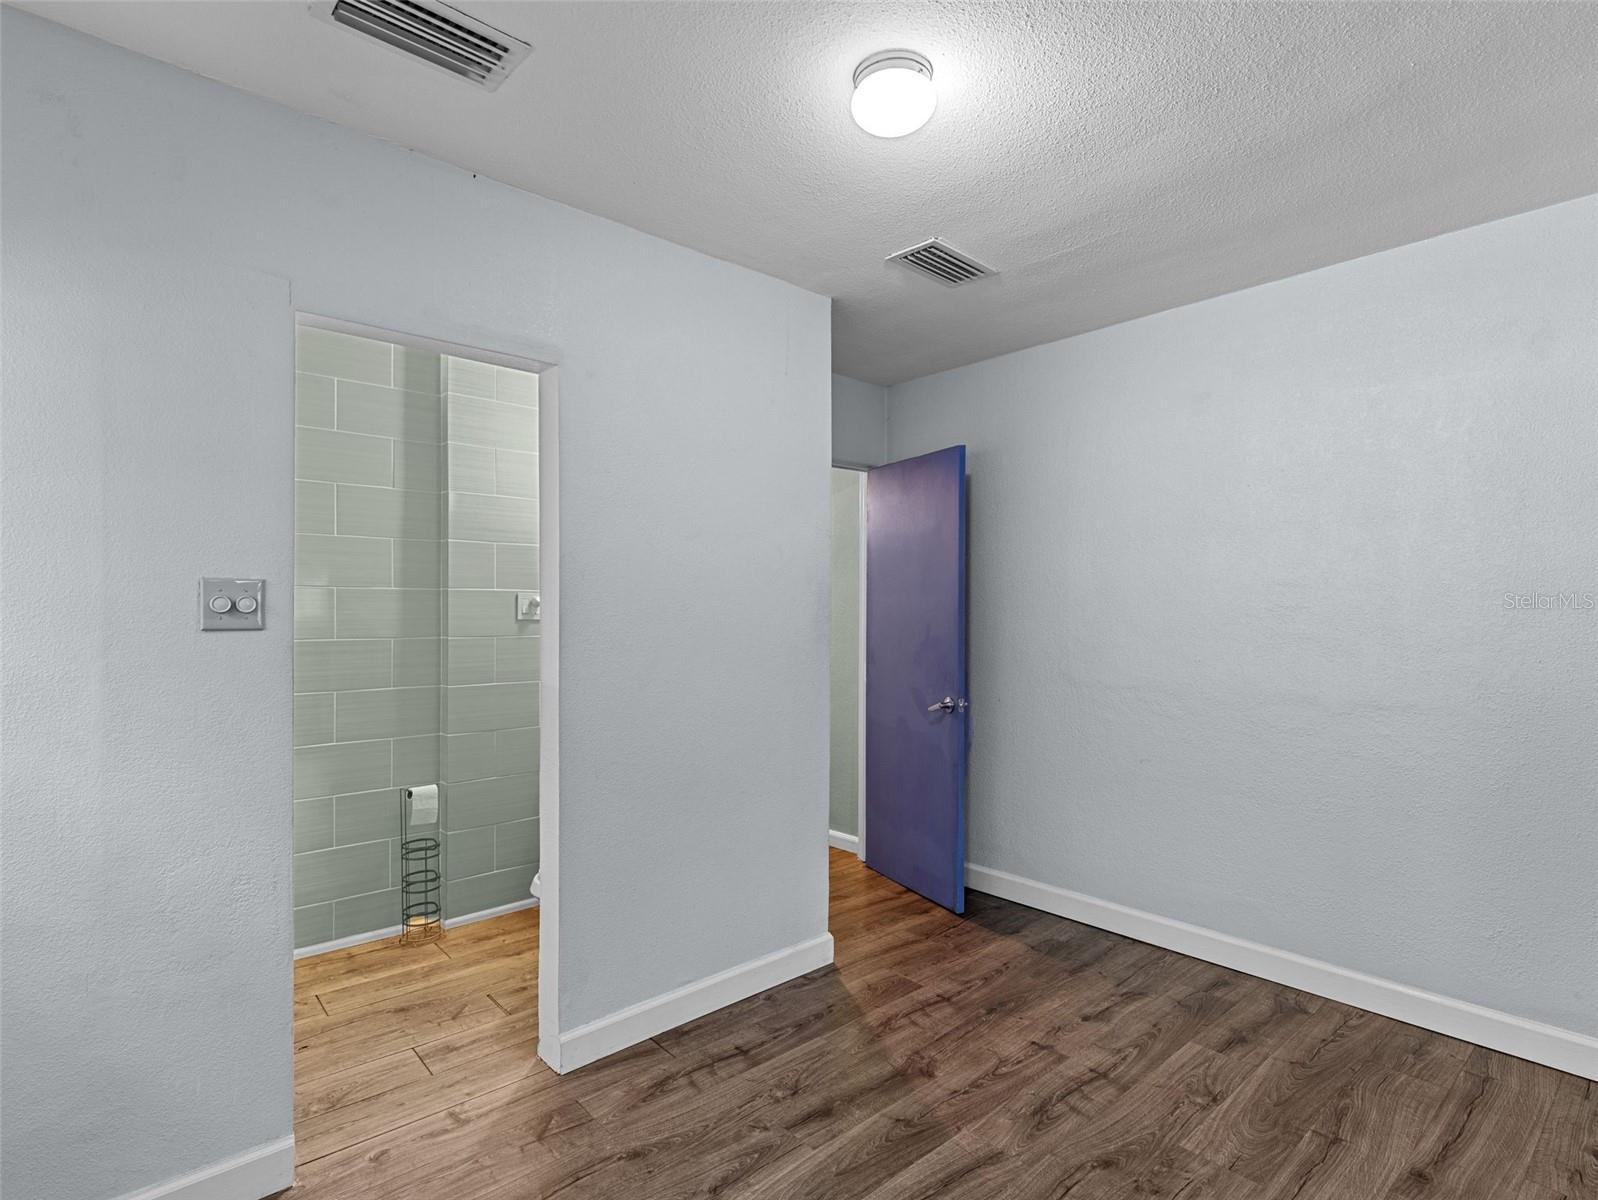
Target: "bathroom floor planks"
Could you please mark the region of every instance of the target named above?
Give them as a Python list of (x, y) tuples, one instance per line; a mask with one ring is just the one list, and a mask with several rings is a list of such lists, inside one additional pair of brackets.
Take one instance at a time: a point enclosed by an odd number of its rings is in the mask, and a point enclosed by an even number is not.
[(973, 893), (966, 918), (954, 917), (832, 851), (832, 923), (838, 962), (562, 1077), (536, 1059), (537, 910), (461, 927), (423, 948), (376, 943), (296, 963), (296, 1125), (300, 1200), (501, 1200), (718, 1197), (743, 1200), (1119, 1199), (1142, 1195), (1204, 1200), (1598, 1200), (1598, 1085), (1086, 926)]

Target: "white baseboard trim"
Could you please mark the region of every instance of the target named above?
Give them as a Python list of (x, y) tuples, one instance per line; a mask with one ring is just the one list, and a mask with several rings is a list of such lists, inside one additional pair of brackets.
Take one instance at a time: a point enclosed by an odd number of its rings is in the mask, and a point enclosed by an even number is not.
[(539, 898), (532, 897), (527, 899), (513, 902), (508, 904), (448, 919), (444, 923), (445, 928), (449, 929), (527, 909), (539, 907)]
[(384, 940), (401, 934), (401, 926), (385, 927), (341, 938), (297, 948), (293, 951), (293, 957), (297, 960), (371, 942)]
[[(401, 926), (395, 925), (296, 949), (293, 955), (296, 960), (371, 942), (384, 940), (401, 934)], [(538, 906), (539, 901), (536, 897), (448, 919), (443, 924), (448, 929)]]
[(827, 837), (829, 846), (858, 855), (860, 851), (860, 844), (857, 836), (830, 829)]
[(982, 866), (967, 863), (967, 884), (973, 889), (1363, 1009), (1589, 1079), (1598, 1080), (1598, 1039), (1433, 993), (1208, 929)]
[(789, 980), (832, 963), (834, 955), (833, 937), (829, 933), (772, 953), (627, 1008), (562, 1034), (556, 1046), (545, 1040), (540, 1044), (540, 1056), (560, 1073), (568, 1072)]
[(294, 1182), (295, 1148), (294, 1137), (290, 1135), (162, 1184), (127, 1193), (118, 1200), (262, 1200), (292, 1186)]

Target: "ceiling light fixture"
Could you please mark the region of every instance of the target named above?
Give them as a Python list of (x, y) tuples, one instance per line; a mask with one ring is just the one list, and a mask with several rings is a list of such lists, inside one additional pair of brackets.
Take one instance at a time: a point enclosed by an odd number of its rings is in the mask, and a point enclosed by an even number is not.
[(937, 98), (931, 62), (923, 55), (908, 50), (896, 49), (878, 52), (863, 60), (855, 70), (851, 111), (855, 121), (863, 130), (877, 137), (896, 138), (910, 134), (925, 125), (935, 110)]

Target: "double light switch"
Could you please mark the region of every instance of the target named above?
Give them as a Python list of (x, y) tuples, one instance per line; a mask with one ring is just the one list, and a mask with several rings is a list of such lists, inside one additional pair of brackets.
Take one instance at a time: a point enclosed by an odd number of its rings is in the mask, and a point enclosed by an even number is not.
[(265, 581), (257, 579), (238, 579), (205, 577), (200, 584), (201, 631), (258, 630), (264, 628), (263, 590)]

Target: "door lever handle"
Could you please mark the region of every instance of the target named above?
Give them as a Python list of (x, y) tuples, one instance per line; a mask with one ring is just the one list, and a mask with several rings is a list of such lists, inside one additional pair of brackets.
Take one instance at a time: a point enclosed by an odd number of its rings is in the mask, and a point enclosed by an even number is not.
[(946, 696), (941, 700), (929, 706), (926, 711), (931, 712), (953, 712), (957, 710), (962, 712), (966, 709), (968, 702), (963, 698), (957, 701), (951, 696)]

